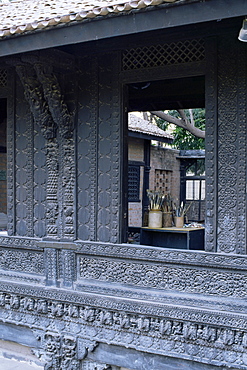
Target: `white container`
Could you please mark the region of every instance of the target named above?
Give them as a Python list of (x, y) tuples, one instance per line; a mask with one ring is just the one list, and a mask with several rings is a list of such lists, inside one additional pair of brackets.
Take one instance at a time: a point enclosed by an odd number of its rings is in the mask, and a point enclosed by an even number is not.
[(162, 228), (162, 211), (156, 210), (158, 211), (154, 210), (153, 211), (149, 211), (148, 226), (150, 228)]

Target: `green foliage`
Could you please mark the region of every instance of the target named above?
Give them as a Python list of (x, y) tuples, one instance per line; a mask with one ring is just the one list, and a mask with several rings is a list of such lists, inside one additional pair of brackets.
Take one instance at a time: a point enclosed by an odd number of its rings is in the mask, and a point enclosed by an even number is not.
[[(172, 147), (181, 150), (205, 149), (205, 140), (201, 138), (196, 137), (192, 134), (186, 130), (176, 125), (172, 133), (173, 137), (174, 135), (174, 140), (172, 144), (170, 144)], [(205, 108), (197, 108), (192, 110), (195, 123), (195, 126), (202, 130), (205, 130)], [(156, 123), (160, 128), (167, 131), (171, 124), (159, 118), (155, 118)], [(166, 113), (172, 116), (177, 118), (181, 118), (176, 110), (171, 110)], [(189, 119), (189, 111), (185, 109), (185, 113)]]
[(197, 159), (188, 169), (187, 167), (186, 174), (188, 176), (200, 176), (205, 175), (205, 159)]

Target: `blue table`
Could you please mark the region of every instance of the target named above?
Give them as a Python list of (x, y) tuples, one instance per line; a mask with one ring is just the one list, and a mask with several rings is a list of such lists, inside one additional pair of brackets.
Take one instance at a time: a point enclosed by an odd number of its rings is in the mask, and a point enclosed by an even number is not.
[(200, 250), (204, 250), (204, 238), (205, 228), (178, 228), (174, 227), (168, 228), (154, 228), (142, 227), (140, 237), (140, 244), (145, 245), (155, 246), (176, 249)]

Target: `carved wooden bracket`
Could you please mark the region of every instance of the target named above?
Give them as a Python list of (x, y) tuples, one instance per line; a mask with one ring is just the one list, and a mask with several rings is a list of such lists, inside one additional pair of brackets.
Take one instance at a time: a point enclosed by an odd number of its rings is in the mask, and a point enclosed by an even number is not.
[[(67, 105), (64, 101), (57, 77), (53, 72), (52, 64), (41, 55), (35, 53), (7, 59), (7, 63), (15, 67), (17, 73), (23, 86), (25, 98), (29, 105), (34, 121), (40, 128), (42, 133), (46, 140), (46, 155), (47, 177), (46, 190), (47, 188), (46, 231), (46, 236), (54, 238), (59, 237), (70, 238), (74, 238), (74, 226), (73, 222), (74, 202), (74, 194), (75, 174), (73, 136), (74, 126), (74, 113), (69, 112)], [(59, 138), (56, 137), (59, 132)]]
[(43, 95), (42, 86), (37, 79), (34, 69), (25, 63), (18, 57), (11, 57), (13, 58), (8, 58), (6, 62), (10, 65), (14, 66), (22, 84), (24, 89), (24, 94), (26, 99), (29, 104), (32, 115), (35, 122), (41, 129), (42, 134), (46, 139), (50, 139), (56, 137), (56, 125), (49, 111), (48, 105)]
[(15, 66), (16, 70), (24, 89), (25, 97), (29, 104), (34, 120), (41, 128), (43, 134), (46, 139), (55, 138), (57, 129), (58, 127), (62, 137), (69, 138), (73, 136), (73, 116), (69, 112), (66, 104), (63, 99), (62, 93), (57, 78), (53, 72), (51, 66), (46, 64), (35, 55), (28, 55), (21, 58), (12, 58), (7, 60), (8, 64)]
[(39, 62), (34, 63), (34, 68), (37, 75), (38, 79), (42, 85), (45, 98), (48, 104), (50, 112), (55, 123), (56, 123), (60, 130), (62, 137), (69, 138), (73, 135), (73, 120), (63, 99), (60, 87), (57, 79), (54, 73), (52, 73), (51, 68), (46, 66)]

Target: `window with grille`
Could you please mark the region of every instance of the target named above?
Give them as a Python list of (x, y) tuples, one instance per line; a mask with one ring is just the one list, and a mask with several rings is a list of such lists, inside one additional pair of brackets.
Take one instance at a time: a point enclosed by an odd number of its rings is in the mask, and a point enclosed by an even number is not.
[(182, 164), (181, 181), (181, 189), (182, 195), (181, 200), (191, 207), (190, 208), (187, 213), (187, 217), (189, 222), (203, 222), (205, 219), (205, 159), (203, 158), (184, 160)]
[(200, 179), (193, 180), (195, 179), (189, 179), (191, 180), (186, 180), (186, 200), (205, 200), (205, 179), (199, 180)]
[(128, 169), (128, 201), (131, 202), (139, 202), (140, 200), (140, 166), (138, 165), (129, 164)]

